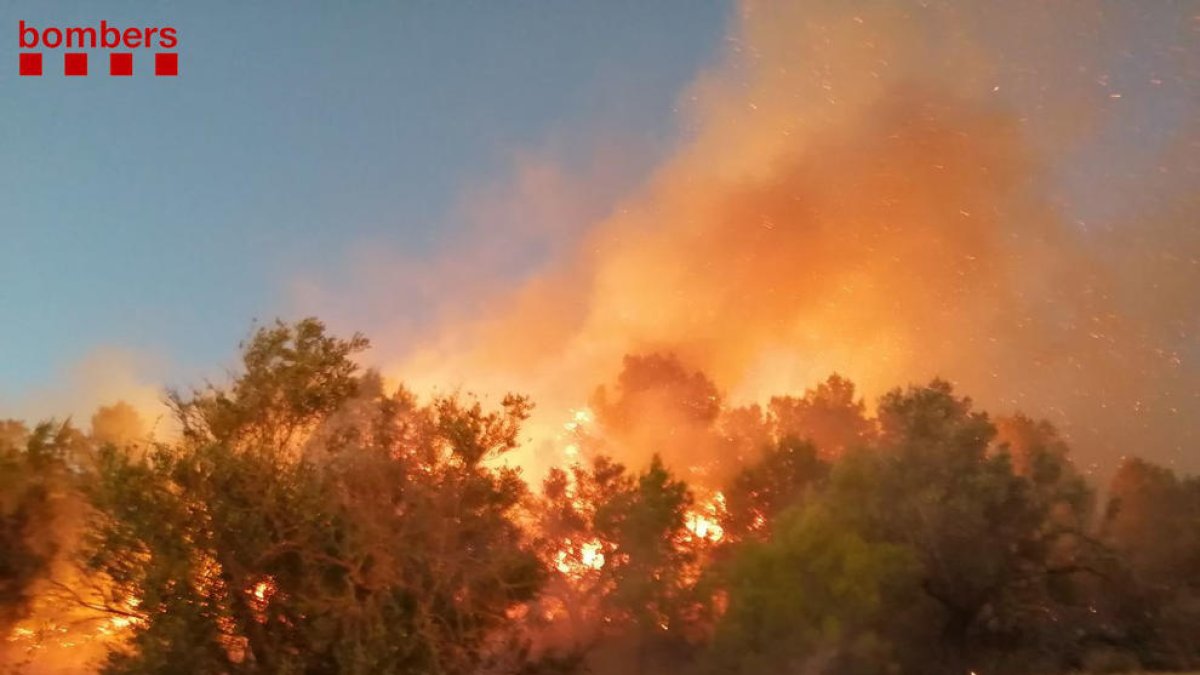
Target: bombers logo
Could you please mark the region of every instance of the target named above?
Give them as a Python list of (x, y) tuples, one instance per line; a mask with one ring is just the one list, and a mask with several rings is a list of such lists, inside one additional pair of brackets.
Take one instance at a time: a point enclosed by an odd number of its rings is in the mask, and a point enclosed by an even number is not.
[[(123, 29), (101, 20), (98, 27), (61, 27), (51, 26), (40, 29), (21, 20), (19, 24), (19, 76), (43, 76), (43, 50), (55, 50), (61, 48), (65, 50), (100, 49), (108, 50), (108, 70), (110, 76), (133, 76), (135, 49), (154, 50), (153, 73), (157, 76), (178, 76), (178, 33), (174, 27), (129, 27)], [(67, 76), (87, 76), (89, 72), (89, 53), (82, 51), (63, 51), (63, 73)]]

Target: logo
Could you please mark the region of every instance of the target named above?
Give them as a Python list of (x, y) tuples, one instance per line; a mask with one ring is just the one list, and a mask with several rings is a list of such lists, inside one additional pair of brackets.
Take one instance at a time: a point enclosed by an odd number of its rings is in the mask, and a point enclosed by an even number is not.
[[(148, 55), (153, 54), (153, 75), (158, 76), (178, 76), (178, 33), (174, 27), (119, 27), (100, 20), (99, 27), (35, 27), (22, 20), (19, 24), (19, 76), (43, 76), (46, 51), (62, 49), (62, 71), (65, 76), (79, 77), (89, 75), (89, 53), (81, 50), (108, 50), (108, 75), (113, 76), (134, 76), (135, 63), (149, 63)], [(144, 53), (146, 58), (134, 58)]]

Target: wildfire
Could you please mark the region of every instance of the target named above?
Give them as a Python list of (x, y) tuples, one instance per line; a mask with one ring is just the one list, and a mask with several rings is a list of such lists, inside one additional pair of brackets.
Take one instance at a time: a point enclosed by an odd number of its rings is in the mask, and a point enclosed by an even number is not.
[(246, 591), (249, 596), (249, 603), (256, 619), (260, 623), (266, 622), (266, 612), (272, 598), (279, 591), (273, 577), (267, 576), (257, 582)]
[(767, 523), (766, 517), (761, 513), (755, 513), (753, 521), (751, 526), (754, 531), (759, 531), (766, 527)]
[(584, 432), (587, 425), (594, 421), (594, 414), (587, 407), (575, 410), (571, 410), (569, 419), (563, 425), (563, 432), (559, 434), (559, 441), (563, 443), (562, 452), (568, 463), (573, 463), (579, 461), (581, 452), (580, 444), (581, 436)]
[(594, 418), (593, 412), (586, 408), (572, 411), (572, 415), (571, 420), (564, 424), (564, 429), (569, 432), (574, 432), (578, 430), (583, 426), (592, 422)]
[(128, 597), (124, 603), (124, 610), (130, 613), (109, 617), (98, 629), (100, 633), (107, 635), (113, 635), (121, 633), (131, 626), (143, 624), (144, 620), (134, 614), (141, 603), (141, 599), (137, 597)]
[(700, 504), (698, 508), (688, 512), (686, 520), (686, 527), (696, 539), (713, 543), (720, 543), (725, 538), (725, 531), (720, 522), (726, 511), (726, 504), (724, 494), (718, 491), (713, 494), (712, 498)]
[(581, 548), (581, 562), (585, 565), (594, 569), (598, 569), (604, 566), (605, 559), (604, 555), (601, 551), (601, 544), (597, 541), (584, 543)]
[(0, 661), (18, 654), (30, 664), (31, 672), (83, 672), (79, 664), (100, 657), (113, 646), (119, 644), (129, 636), (132, 630), (144, 622), (137, 611), (141, 601), (134, 596), (115, 601), (106, 609), (99, 606), (108, 602), (97, 602), (97, 606), (87, 607), (52, 593), (47, 593), (35, 604), (34, 612), (3, 637), (4, 646), (0, 648)]
[(710, 539), (715, 542), (719, 542), (724, 536), (724, 530), (719, 523), (703, 515), (694, 513), (689, 515), (687, 523), (688, 529), (697, 537), (701, 539)]
[(555, 566), (563, 574), (570, 577), (578, 577), (590, 570), (599, 570), (604, 566), (606, 559), (603, 550), (603, 544), (598, 540), (585, 541), (577, 545), (569, 538), (564, 540), (564, 545), (557, 553), (555, 557)]
[(252, 590), (252, 594), (258, 602), (266, 602), (270, 595), (272, 595), (274, 591), (274, 584), (269, 581), (261, 581), (256, 583)]

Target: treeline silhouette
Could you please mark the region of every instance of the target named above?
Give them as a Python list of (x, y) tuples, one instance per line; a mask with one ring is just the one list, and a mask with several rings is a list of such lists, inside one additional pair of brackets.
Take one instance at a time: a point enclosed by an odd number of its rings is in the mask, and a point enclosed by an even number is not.
[(1013, 674), (1184, 669), (1200, 667), (1200, 481), (1134, 458), (1120, 465), (1103, 495), (1072, 465), (1067, 445), (1051, 424), (1021, 415), (991, 418), (942, 381), (887, 392), (870, 413), (850, 382), (836, 375), (800, 396), (778, 396), (763, 407), (729, 407), (711, 381), (668, 355), (629, 356), (619, 377), (565, 426), (563, 463), (536, 486), (504, 459), (519, 446), (532, 402), (510, 395), (491, 408), (467, 394), (420, 399), (354, 363), (367, 340), (330, 336), (318, 320), (260, 328), (243, 348), (241, 369), (228, 383), (168, 396), (179, 430), (172, 441), (146, 440), (128, 406), (101, 409), (87, 434), (68, 423), (0, 422), (0, 636), (0, 656), (14, 672), (38, 669), (38, 652), (57, 632), (102, 635), (97, 669), (106, 673), (650, 674), (819, 673)]

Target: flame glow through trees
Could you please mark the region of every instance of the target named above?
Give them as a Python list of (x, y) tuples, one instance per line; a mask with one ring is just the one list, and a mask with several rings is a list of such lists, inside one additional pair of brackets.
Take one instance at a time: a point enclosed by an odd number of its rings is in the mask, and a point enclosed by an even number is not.
[[(136, 597), (128, 597), (120, 601), (105, 600), (113, 593), (111, 589), (96, 588), (92, 599), (70, 594), (63, 596), (54, 592), (47, 592), (30, 618), (16, 625), (5, 639), (7, 654), (22, 654), (23, 658), (34, 659), (39, 665), (54, 668), (54, 672), (89, 672), (87, 663), (102, 657), (109, 649), (118, 648), (130, 637), (132, 630), (144, 624), (145, 618), (139, 610), (142, 601)], [(264, 577), (244, 590), (256, 620), (265, 623), (270, 603), (278, 591), (274, 578)], [(227, 617), (218, 617), (218, 624), (222, 632), (222, 643), (236, 663), (244, 658), (245, 642)], [(220, 570), (215, 561), (206, 561), (204, 572), (195, 580), (202, 593), (221, 595)]]
[(603, 551), (603, 544), (598, 540), (587, 541), (576, 544), (570, 539), (564, 539), (562, 547), (555, 556), (555, 567), (564, 575), (570, 578), (577, 578), (590, 570), (599, 570), (604, 566), (606, 559)]
[[(700, 499), (686, 512), (684, 524), (688, 535), (675, 540), (676, 547), (699, 550), (717, 545), (726, 540), (726, 532), (722, 522), (727, 514), (724, 493), (713, 490), (706, 498)], [(588, 575), (604, 568), (614, 544), (595, 538), (578, 539), (564, 538), (553, 556), (553, 566), (570, 582), (578, 584)], [(584, 407), (569, 410), (569, 419), (561, 425), (563, 432), (558, 435), (557, 442), (561, 445), (562, 464), (566, 466), (579, 466), (584, 459), (581, 448), (598, 431), (593, 428), (596, 417), (591, 409)], [(595, 504), (588, 504), (578, 492), (574, 482), (569, 482), (566, 490), (572, 506), (578, 512), (585, 513), (595, 509)], [(705, 474), (705, 466), (687, 467), (690, 473), (701, 475)]]
[(725, 537), (725, 530), (720, 523), (725, 515), (726, 507), (724, 494), (719, 491), (713, 493), (711, 498), (687, 514), (686, 527), (698, 540), (715, 543), (720, 543)]
[(102, 593), (93, 598), (81, 598), (71, 594), (64, 595), (49, 589), (40, 598), (29, 618), (17, 624), (4, 639), (6, 644), (0, 651), (0, 658), (33, 661), (56, 672), (69, 673), (88, 672), (87, 665), (91, 660), (101, 658), (111, 648), (124, 642), (131, 630), (144, 622), (139, 599), (134, 597), (110, 604), (102, 600)]
[(273, 578), (266, 577), (257, 582), (246, 591), (249, 597), (250, 604), (256, 620), (260, 623), (265, 623), (267, 619), (267, 611), (271, 601), (278, 591), (278, 587)]
[[(1144, 124), (1139, 116), (1162, 104), (1190, 106), (1194, 96), (1196, 43), (1153, 29), (1161, 44), (1143, 46), (1174, 73), (1145, 80), (1110, 72), (1118, 60), (1113, 45), (1151, 26), (1136, 2), (1098, 10), (1096, 3), (1068, 3), (1051, 18), (1040, 3), (922, 3), (918, 12), (892, 2), (850, 7), (844, 2), (739, 2), (723, 58), (681, 97), (682, 141), (645, 180), (592, 220), (554, 224), (571, 234), (542, 266), (512, 280), (490, 279), (486, 296), (470, 285), (446, 300), (445, 321), (397, 337), (398, 352), (380, 356), (388, 373), (422, 391), (456, 380), (496, 395), (515, 385), (539, 403), (533, 422), (555, 433), (560, 415), (632, 353), (669, 352), (708, 374), (722, 391), (743, 404), (800, 389), (838, 371), (856, 383), (869, 401), (896, 384), (948, 377), (989, 409), (1043, 411), (1078, 440), (1089, 461), (1114, 463), (1127, 447), (1152, 445), (1157, 456), (1187, 463), (1200, 428), (1186, 411), (1199, 373), (1185, 346), (1195, 343), (1194, 313), (1200, 245), (1195, 223), (1195, 123)], [(1074, 164), (1084, 148), (1110, 143), (1119, 129), (1125, 136), (1119, 147), (1143, 147), (1138, 169), (1102, 171), (1134, 181), (1121, 190), (1061, 203), (1058, 176), (1079, 173), (1079, 185), (1102, 172)], [(498, 245), (529, 234), (485, 220), (446, 253), (446, 269), (460, 272), (464, 255), (488, 259)], [(1139, 195), (1152, 202), (1106, 222), (1088, 222), (1094, 203)], [(515, 195), (512, 211), (537, 212), (546, 196)], [(1167, 128), (1177, 136), (1152, 148), (1133, 139)], [(548, 463), (539, 446), (523, 464), (534, 473)], [(1157, 103), (1115, 90), (1137, 85)], [(365, 312), (352, 326), (369, 326), (378, 319)], [(955, 39), (928, 39), (942, 29)], [(1113, 156), (1114, 168), (1135, 158)], [(646, 457), (617, 456), (630, 465)]]

